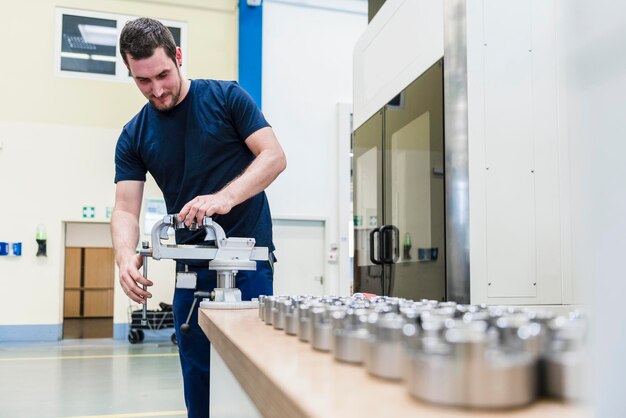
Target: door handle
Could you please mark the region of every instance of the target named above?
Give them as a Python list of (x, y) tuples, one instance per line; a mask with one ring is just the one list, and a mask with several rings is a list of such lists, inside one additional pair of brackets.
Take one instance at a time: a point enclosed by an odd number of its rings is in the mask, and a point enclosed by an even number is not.
[[(397, 262), (399, 258), (399, 229), (394, 225), (384, 225), (380, 227), (379, 236), (379, 259), (386, 264), (393, 264)], [(387, 238), (390, 233), (391, 235), (391, 239), (389, 243), (391, 248), (389, 248)]]
[(378, 260), (375, 256), (374, 249), (374, 245), (375, 235), (380, 232), (380, 228), (376, 228), (369, 232), (369, 256), (370, 260), (373, 264), (380, 265), (384, 263), (380, 260), (381, 249), (380, 242), (379, 243), (379, 256)]

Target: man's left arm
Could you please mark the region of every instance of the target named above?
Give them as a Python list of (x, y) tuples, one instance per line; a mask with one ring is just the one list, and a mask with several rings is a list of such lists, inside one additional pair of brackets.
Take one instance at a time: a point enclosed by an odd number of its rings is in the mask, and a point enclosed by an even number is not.
[(204, 216), (211, 216), (215, 214), (226, 214), (235, 206), (254, 196), (267, 188), (286, 167), (286, 157), (271, 127), (266, 127), (256, 131), (246, 138), (245, 143), (255, 156), (253, 162), (237, 177), (217, 193), (198, 196), (183, 207), (179, 213), (179, 219), (184, 219), (188, 227), (194, 219), (200, 224)]

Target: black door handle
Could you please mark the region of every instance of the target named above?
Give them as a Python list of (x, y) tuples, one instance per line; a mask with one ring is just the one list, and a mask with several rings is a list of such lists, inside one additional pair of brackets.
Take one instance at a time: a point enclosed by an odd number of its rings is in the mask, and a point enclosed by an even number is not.
[(384, 225), (380, 227), (379, 236), (379, 259), (386, 264), (393, 264), (397, 262), (399, 258), (399, 230), (396, 226), (388, 224), (390, 225)]
[(376, 228), (369, 232), (369, 256), (370, 260), (373, 264), (380, 265), (384, 263), (380, 260), (380, 254), (381, 250), (380, 243), (379, 241), (379, 256), (378, 260), (375, 256), (374, 249), (374, 241), (376, 233), (380, 232), (380, 228)]

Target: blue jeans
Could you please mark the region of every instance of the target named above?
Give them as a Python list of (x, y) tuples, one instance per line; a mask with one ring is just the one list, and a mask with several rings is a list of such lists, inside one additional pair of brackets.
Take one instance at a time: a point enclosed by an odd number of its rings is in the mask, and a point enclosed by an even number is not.
[[(178, 341), (179, 351), (184, 387), (184, 394), (189, 418), (209, 418), (209, 397), (210, 343), (198, 323), (198, 302), (189, 322), (191, 329), (188, 334), (182, 334), (179, 327), (185, 322), (192, 304), (194, 290), (176, 288), (174, 295), (173, 307), (175, 330)], [(257, 271), (239, 271), (236, 276), (236, 287), (242, 291), (242, 300), (249, 300), (260, 295), (273, 295), (273, 270), (268, 261), (257, 262)], [(196, 271), (198, 278), (196, 290), (211, 291), (216, 287), (216, 272), (204, 267), (189, 266), (189, 271)], [(184, 271), (184, 264), (177, 262), (176, 271)]]

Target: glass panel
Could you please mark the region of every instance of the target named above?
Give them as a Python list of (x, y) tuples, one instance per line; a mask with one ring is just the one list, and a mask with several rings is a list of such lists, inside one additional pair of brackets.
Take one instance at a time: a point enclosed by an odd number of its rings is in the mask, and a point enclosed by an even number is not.
[[(373, 116), (354, 132), (353, 159), (353, 181), (355, 246), (354, 263), (354, 291), (382, 294), (382, 267), (371, 262), (370, 253), (370, 232), (380, 225), (383, 217), (382, 208), (382, 145), (383, 139), (382, 110)], [(374, 252), (377, 257), (378, 245), (374, 245)]]
[(180, 47), (181, 45), (181, 29), (177, 27), (167, 26), (167, 27), (170, 31), (172, 33), (176, 46)]
[(444, 187), (443, 106), (442, 63), (437, 63), (404, 90), (401, 94), (386, 106), (384, 118), (385, 122), (385, 223), (395, 226), (384, 239), (385, 244), (384, 253), (391, 258), (395, 249), (395, 242), (399, 242), (398, 259), (390, 268), (389, 294), (414, 299), (442, 299), (445, 294), (445, 227)]
[(79, 72), (115, 75), (117, 39), (116, 28), (117, 24), (116, 20), (102, 19), (89, 17), (69, 15), (63, 15), (62, 28), (61, 70)]

